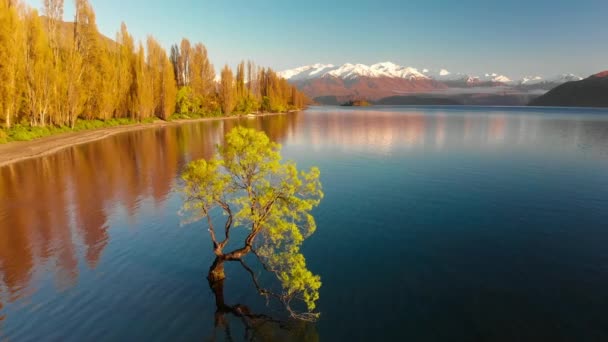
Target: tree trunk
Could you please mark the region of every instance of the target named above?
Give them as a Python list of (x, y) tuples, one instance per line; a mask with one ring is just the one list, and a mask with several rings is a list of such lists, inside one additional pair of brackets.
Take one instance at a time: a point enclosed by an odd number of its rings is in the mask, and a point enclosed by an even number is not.
[(215, 259), (214, 263), (212, 265), (209, 270), (208, 279), (211, 287), (214, 288), (214, 284), (218, 282), (223, 281), (225, 278), (224, 265), (224, 260), (223, 256), (217, 256)]
[(5, 119), (5, 126), (7, 129), (11, 127), (10, 117), (9, 110), (6, 110)]
[(224, 301), (224, 282), (225, 278), (224, 267), (224, 260), (218, 256), (212, 265), (209, 270), (208, 279), (209, 285), (211, 289), (214, 294), (216, 302), (215, 325), (217, 327), (227, 326), (227, 323), (225, 317), (226, 309), (227, 307)]
[(224, 302), (224, 280), (220, 280), (213, 283), (209, 281), (210, 285), (215, 297), (216, 303), (215, 322), (215, 327), (223, 327), (227, 326), (227, 321), (225, 317), (225, 313), (227, 312), (225, 303)]

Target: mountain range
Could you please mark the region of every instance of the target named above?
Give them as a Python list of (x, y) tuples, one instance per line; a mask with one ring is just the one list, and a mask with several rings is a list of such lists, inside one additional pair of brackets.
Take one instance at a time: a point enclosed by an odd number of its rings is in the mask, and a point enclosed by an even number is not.
[(377, 101), (391, 97), (391, 103), (402, 100), (407, 104), (409, 98), (415, 95), (415, 101), (419, 102), (421, 98), (426, 102), (437, 100), (444, 104), (446, 99), (464, 104), (499, 104), (512, 105), (525, 104), (532, 99), (565, 82), (582, 80), (582, 78), (572, 74), (563, 74), (548, 78), (537, 76), (530, 76), (519, 79), (513, 79), (503, 74), (491, 72), (480, 75), (451, 72), (445, 69), (435, 70), (401, 66), (391, 62), (384, 62), (371, 65), (346, 63), (342, 65), (318, 64), (304, 66), (279, 72), (279, 75), (285, 78), (317, 102), (327, 104), (335, 104), (355, 99)]
[(568, 82), (558, 86), (541, 96), (531, 101), (530, 105), (537, 106), (564, 106), (587, 107), (608, 107), (608, 71), (604, 71), (591, 76), (583, 80)]

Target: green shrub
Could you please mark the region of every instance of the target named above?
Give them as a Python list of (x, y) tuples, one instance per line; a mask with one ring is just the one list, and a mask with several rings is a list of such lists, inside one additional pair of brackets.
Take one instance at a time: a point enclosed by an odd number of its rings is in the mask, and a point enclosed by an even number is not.
[(0, 129), (0, 144), (8, 142), (8, 135), (4, 129)]
[[(119, 126), (133, 124), (149, 124), (154, 122), (157, 118), (155, 116), (138, 121), (127, 118), (114, 118), (106, 120), (92, 119), (94, 120), (77, 120), (73, 128), (66, 126), (56, 126), (32, 127), (26, 122), (21, 123), (13, 126), (9, 129), (4, 129), (0, 128), (0, 144), (12, 141), (28, 141), (52, 135), (69, 132), (75, 132), (94, 129)], [(192, 113), (184, 114), (176, 113), (170, 116), (168, 120), (192, 119), (208, 117), (220, 116), (221, 112), (216, 111), (205, 113)]]

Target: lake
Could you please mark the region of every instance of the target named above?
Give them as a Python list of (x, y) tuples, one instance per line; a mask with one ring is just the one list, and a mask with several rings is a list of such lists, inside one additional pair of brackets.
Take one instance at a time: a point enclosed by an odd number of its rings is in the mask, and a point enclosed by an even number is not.
[[(588, 109), (449, 107), (378, 107), (362, 108), (314, 107), (304, 112), (235, 120), (211, 121), (130, 132), (70, 148), (48, 156), (0, 168), (0, 340), (23, 341), (160, 340), (242, 340), (246, 334), (262, 340), (382, 341), (389, 340), (439, 341), (608, 341), (608, 111)], [(319, 166), (325, 197), (314, 213), (319, 229), (303, 246), (309, 268), (323, 279), (318, 308), (322, 316), (315, 324), (261, 325), (248, 332), (239, 317), (229, 317), (224, 327), (214, 327), (215, 300), (205, 277), (214, 256), (205, 223), (183, 224), (177, 213), (181, 205), (179, 173), (189, 160), (211, 157), (226, 132), (238, 124), (265, 131), (271, 139), (282, 144), (284, 157), (296, 161), (299, 167)], [(231, 304), (246, 304), (255, 312), (280, 316), (282, 312), (259, 296), (244, 270), (228, 265), (224, 300)]]

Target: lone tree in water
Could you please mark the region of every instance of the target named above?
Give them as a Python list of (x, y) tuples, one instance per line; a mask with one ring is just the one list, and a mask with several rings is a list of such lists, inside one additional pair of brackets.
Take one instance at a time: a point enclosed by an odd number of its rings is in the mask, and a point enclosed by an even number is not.
[[(307, 172), (299, 171), (294, 162), (281, 162), (280, 145), (270, 141), (264, 133), (237, 126), (226, 135), (225, 145), (218, 147), (218, 156), (210, 160), (197, 160), (188, 164), (183, 174), (185, 200), (182, 213), (188, 213), (190, 222), (206, 218), (215, 258), (208, 274), (209, 283), (216, 296), (218, 314), (235, 310), (223, 303), (224, 262), (240, 262), (251, 276), (259, 294), (280, 299), (292, 317), (305, 320), (314, 320), (319, 316), (314, 311), (321, 284), (320, 277), (307, 269), (305, 259), (300, 250), (301, 243), (316, 230), (314, 217), (310, 213), (323, 197), (318, 168), (314, 167)], [(266, 270), (275, 274), (281, 285), (281, 293), (275, 293), (261, 287), (252, 270), (244, 263), (244, 257), (250, 254), (255, 255)], [(248, 230), (244, 241), (236, 244), (241, 247), (227, 250), (227, 244), (235, 246), (235, 241), (231, 241), (231, 231), (238, 228)], [(307, 308), (306, 312), (298, 312), (290, 306), (294, 299), (303, 302)], [(220, 211), (225, 215), (222, 232), (215, 228)]]

